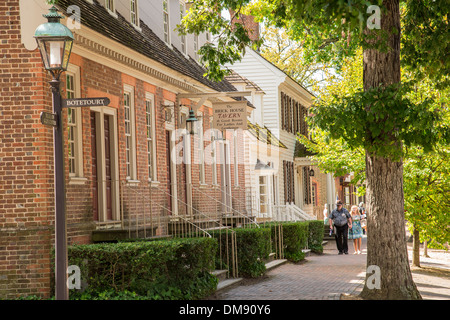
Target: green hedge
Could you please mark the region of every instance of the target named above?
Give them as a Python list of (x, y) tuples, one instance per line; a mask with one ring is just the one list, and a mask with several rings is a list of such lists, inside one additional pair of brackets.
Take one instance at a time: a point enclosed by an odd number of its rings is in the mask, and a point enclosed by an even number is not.
[(279, 247), (278, 236), (281, 225), (282, 230), (281, 231), (283, 235), (283, 248), (284, 258), (285, 258), (292, 262), (298, 262), (304, 259), (305, 253), (301, 250), (307, 247), (308, 243), (308, 222), (280, 222), (278, 223), (272, 223), (266, 224), (266, 227), (270, 227), (271, 231), (272, 241), (272, 247), (274, 252), (278, 252)]
[(237, 249), (238, 271), (239, 276), (254, 278), (263, 275), (266, 270), (265, 264), (263, 260), (268, 258), (270, 251), (270, 244), (271, 238), (270, 229), (266, 228), (237, 228), (227, 231), (218, 231), (214, 232), (213, 237), (217, 238), (221, 247), (218, 254), (221, 254), (221, 260), (225, 262), (229, 261), (229, 265), (231, 265), (231, 258), (227, 253), (226, 243), (231, 248), (233, 231), (235, 234)]
[(322, 242), (323, 244), (324, 230), (324, 224), (322, 220), (314, 220), (306, 222), (309, 224), (308, 248), (313, 252), (318, 253), (323, 253), (323, 247)]
[(94, 244), (88, 245), (76, 245), (68, 247), (69, 265), (76, 265), (80, 267), (83, 281), (87, 282), (88, 290), (83, 293), (71, 291), (71, 298), (86, 299), (109, 299), (120, 297), (124, 299), (201, 299), (213, 293), (217, 285), (217, 278), (209, 273), (214, 269), (214, 261), (217, 249), (217, 240), (210, 238), (191, 238), (185, 239)]

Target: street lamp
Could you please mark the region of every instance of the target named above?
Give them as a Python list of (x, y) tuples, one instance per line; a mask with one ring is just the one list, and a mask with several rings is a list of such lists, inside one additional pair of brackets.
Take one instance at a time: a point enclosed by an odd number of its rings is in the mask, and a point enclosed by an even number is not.
[(66, 231), (64, 171), (63, 135), (62, 120), (62, 104), (60, 90), (60, 75), (67, 69), (74, 39), (72, 32), (65, 26), (59, 22), (63, 17), (58, 12), (57, 8), (54, 6), (49, 9), (49, 13), (43, 16), (48, 19), (48, 22), (40, 25), (36, 30), (34, 36), (37, 42), (45, 69), (51, 73), (52, 77), (50, 83), (52, 90), (53, 112), (56, 119), (56, 125), (54, 128), (54, 169), (55, 197), (55, 283), (56, 281), (55, 294), (57, 300), (68, 300), (67, 275), (67, 246)]
[(187, 129), (189, 133), (193, 135), (194, 133), (194, 122), (198, 121), (198, 120), (195, 115), (194, 110), (193, 112), (192, 107), (189, 112), (189, 115), (187, 119), (186, 118)]

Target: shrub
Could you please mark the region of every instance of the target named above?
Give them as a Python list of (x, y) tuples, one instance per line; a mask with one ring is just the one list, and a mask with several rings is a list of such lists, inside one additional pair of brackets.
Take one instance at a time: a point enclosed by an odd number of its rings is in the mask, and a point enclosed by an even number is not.
[[(302, 249), (306, 248), (308, 243), (308, 224), (305, 222), (282, 222), (281, 224), (283, 239), (283, 249), (285, 258), (292, 262), (297, 262), (303, 260), (305, 256), (304, 252), (302, 252)], [(278, 229), (280, 224), (271, 224), (272, 242), (272, 247), (277, 249), (278, 245), (276, 242), (278, 241)]]
[(82, 275), (82, 280), (88, 283), (89, 289), (83, 293), (74, 294), (74, 298), (103, 299), (112, 299), (112, 296), (121, 296), (128, 299), (186, 299), (197, 299), (205, 297), (213, 292), (217, 285), (217, 279), (208, 272), (214, 269), (214, 261), (217, 249), (217, 240), (209, 238), (191, 238), (185, 239), (154, 241), (141, 241), (70, 246), (68, 252), (70, 265), (79, 265)]
[(310, 220), (312, 221), (308, 221), (309, 226), (308, 241), (308, 246), (311, 251), (317, 253), (323, 253), (323, 247), (322, 242), (323, 244), (324, 230), (324, 225), (323, 221), (319, 220)]
[(228, 251), (226, 247), (227, 243), (230, 249), (232, 244), (232, 234), (235, 233), (236, 237), (238, 268), (238, 272), (240, 276), (255, 278), (263, 275), (266, 270), (265, 264), (263, 260), (268, 258), (270, 251), (270, 229), (266, 228), (238, 228), (227, 232), (220, 232), (218, 231), (214, 232), (214, 236), (218, 239), (221, 249), (218, 253), (222, 255), (222, 261), (230, 261), (231, 258), (226, 257)]

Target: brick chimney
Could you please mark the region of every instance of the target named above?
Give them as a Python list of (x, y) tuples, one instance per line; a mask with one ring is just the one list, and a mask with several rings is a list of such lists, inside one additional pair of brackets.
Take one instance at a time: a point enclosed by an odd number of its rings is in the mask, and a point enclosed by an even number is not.
[[(238, 23), (242, 24), (245, 28), (249, 30), (249, 36), (252, 41), (254, 41), (259, 40), (260, 36), (260, 31), (259, 24), (255, 19), (253, 16), (249, 15), (239, 14), (239, 18), (234, 18), (232, 22), (234, 23)], [(229, 10), (230, 14), (230, 18), (232, 19), (235, 13), (231, 10)]]

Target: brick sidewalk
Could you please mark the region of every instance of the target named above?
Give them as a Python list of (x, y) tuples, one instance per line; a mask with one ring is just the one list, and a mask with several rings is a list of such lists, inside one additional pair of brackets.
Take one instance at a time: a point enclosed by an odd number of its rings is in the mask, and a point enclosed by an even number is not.
[[(358, 294), (363, 286), (365, 277), (366, 259), (366, 237), (362, 240), (362, 255), (353, 255), (353, 243), (349, 240), (349, 255), (337, 255), (335, 240), (329, 240), (322, 255), (311, 254), (305, 261), (298, 264), (288, 263), (269, 271), (263, 279), (245, 280), (242, 285), (217, 293), (215, 299), (226, 300), (338, 300), (342, 294)], [(450, 271), (441, 270), (430, 272), (427, 265), (423, 263), (424, 268), (420, 269), (413, 268), (413, 277), (424, 299), (439, 299), (450, 300)], [(441, 266), (448, 262), (440, 260)]]

